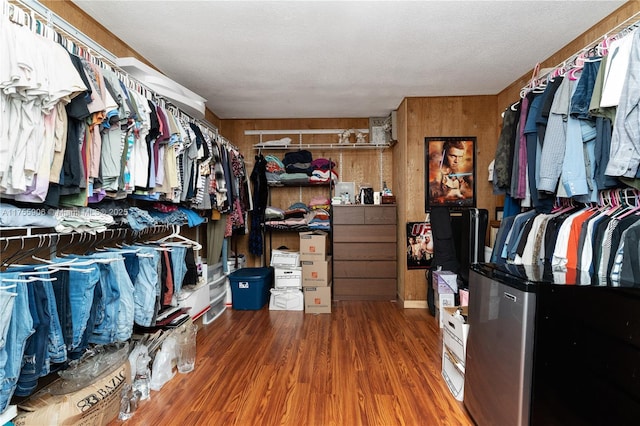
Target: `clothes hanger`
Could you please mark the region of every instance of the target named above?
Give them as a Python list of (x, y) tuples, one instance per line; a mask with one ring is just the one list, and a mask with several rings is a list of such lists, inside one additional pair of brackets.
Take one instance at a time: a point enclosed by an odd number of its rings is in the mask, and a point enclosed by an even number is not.
[(167, 236), (155, 241), (155, 243), (171, 243), (167, 240), (172, 239), (177, 239), (192, 246), (193, 249), (197, 251), (202, 249), (202, 245), (181, 235), (180, 232), (180, 225), (174, 225), (173, 233)]

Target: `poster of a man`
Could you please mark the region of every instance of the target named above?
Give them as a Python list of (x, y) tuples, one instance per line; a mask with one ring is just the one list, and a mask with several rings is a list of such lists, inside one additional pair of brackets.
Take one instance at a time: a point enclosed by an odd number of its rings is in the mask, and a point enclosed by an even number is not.
[(471, 207), (475, 205), (474, 168), (475, 152), (475, 138), (426, 138), (427, 192), (426, 209), (436, 206)]

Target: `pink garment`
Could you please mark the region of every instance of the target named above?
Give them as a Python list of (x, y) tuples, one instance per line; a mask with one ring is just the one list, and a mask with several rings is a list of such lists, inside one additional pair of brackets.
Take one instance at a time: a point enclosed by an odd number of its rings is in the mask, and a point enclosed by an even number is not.
[(526, 136), (524, 132), (529, 108), (529, 98), (525, 97), (522, 101), (520, 115), (519, 128), (518, 161), (517, 192), (514, 198), (519, 199), (523, 199), (526, 197), (527, 175), (527, 151)]

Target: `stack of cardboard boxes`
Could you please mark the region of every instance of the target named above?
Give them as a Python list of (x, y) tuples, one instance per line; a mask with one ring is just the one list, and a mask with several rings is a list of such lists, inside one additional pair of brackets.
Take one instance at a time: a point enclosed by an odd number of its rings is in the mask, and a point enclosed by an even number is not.
[[(468, 290), (458, 289), (457, 280), (457, 274), (449, 271), (433, 271), (433, 285), (435, 293), (435, 300), (439, 325), (443, 330), (443, 344), (442, 375), (453, 396), (459, 401), (463, 401), (464, 389), (464, 380), (466, 357), (466, 345), (469, 328), (467, 321), (468, 311), (467, 312)], [(461, 306), (455, 306), (455, 293), (460, 293)]]
[(326, 232), (320, 231), (300, 232), (300, 258), (302, 265), (302, 286), (304, 294), (304, 307), (305, 313), (331, 313), (331, 305), (332, 263), (331, 256), (328, 255), (328, 237)]
[(284, 310), (301, 311), (304, 307), (303, 303), (302, 284), (302, 270), (300, 266), (300, 252), (285, 250), (273, 250), (271, 254), (271, 265), (274, 269), (274, 286), (271, 290), (269, 306), (269, 310)]

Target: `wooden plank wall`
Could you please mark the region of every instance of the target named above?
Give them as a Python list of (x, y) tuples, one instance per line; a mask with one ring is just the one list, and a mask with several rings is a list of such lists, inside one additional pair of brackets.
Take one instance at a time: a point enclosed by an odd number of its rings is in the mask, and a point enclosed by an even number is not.
[[(476, 178), (477, 206), (493, 212), (500, 199), (493, 195), (487, 172), (488, 165), (494, 157), (499, 133), (499, 116), (496, 106), (496, 96), (469, 96), (467, 97), (455, 97), (409, 98), (405, 99), (398, 111), (401, 138), (394, 148), (394, 157), (404, 157), (403, 164), (397, 164), (401, 183), (400, 207), (398, 218), (399, 229), (398, 240), (402, 242), (398, 247), (399, 269), (399, 296), (405, 307), (426, 307), (426, 283), (424, 270), (406, 270), (406, 230), (406, 222), (421, 221), (425, 218), (424, 198), (425, 194), (424, 176), (425, 170), (424, 138), (430, 136), (473, 136), (477, 137), (476, 162)], [(403, 154), (395, 154), (400, 150)]]
[[(222, 120), (221, 133), (236, 145), (244, 154), (248, 173), (252, 172), (255, 161), (255, 155), (260, 152), (253, 145), (260, 143), (260, 136), (245, 136), (245, 130), (291, 130), (314, 129), (348, 129), (369, 128), (369, 118), (327, 118), (325, 119), (272, 119), (250, 120)], [(380, 182), (385, 181), (393, 189), (392, 158), (394, 153), (390, 148), (382, 151), (376, 149), (370, 150), (346, 150), (310, 150), (314, 158), (329, 158), (334, 162), (341, 181), (355, 182), (357, 191), (359, 185), (364, 184), (371, 185), (375, 191), (381, 191)], [(311, 197), (318, 195), (329, 195), (329, 187), (289, 188), (272, 188), (270, 194), (270, 204), (285, 209), (295, 202), (309, 203)], [(294, 233), (275, 232), (270, 236), (273, 248), (284, 246), (293, 249), (299, 249), (298, 235)], [(338, 134), (302, 135), (302, 144), (326, 144), (338, 142)], [(299, 135), (262, 135), (262, 142), (289, 136), (292, 140), (292, 144), (299, 143)], [(270, 154), (282, 159), (286, 151), (278, 150), (263, 150), (264, 155)], [(238, 247), (248, 248), (247, 237), (238, 237)], [(250, 256), (247, 261), (251, 264), (259, 264), (260, 259)], [(355, 134), (351, 140), (355, 143)], [(382, 164), (382, 175), (380, 171), (380, 164)]]

